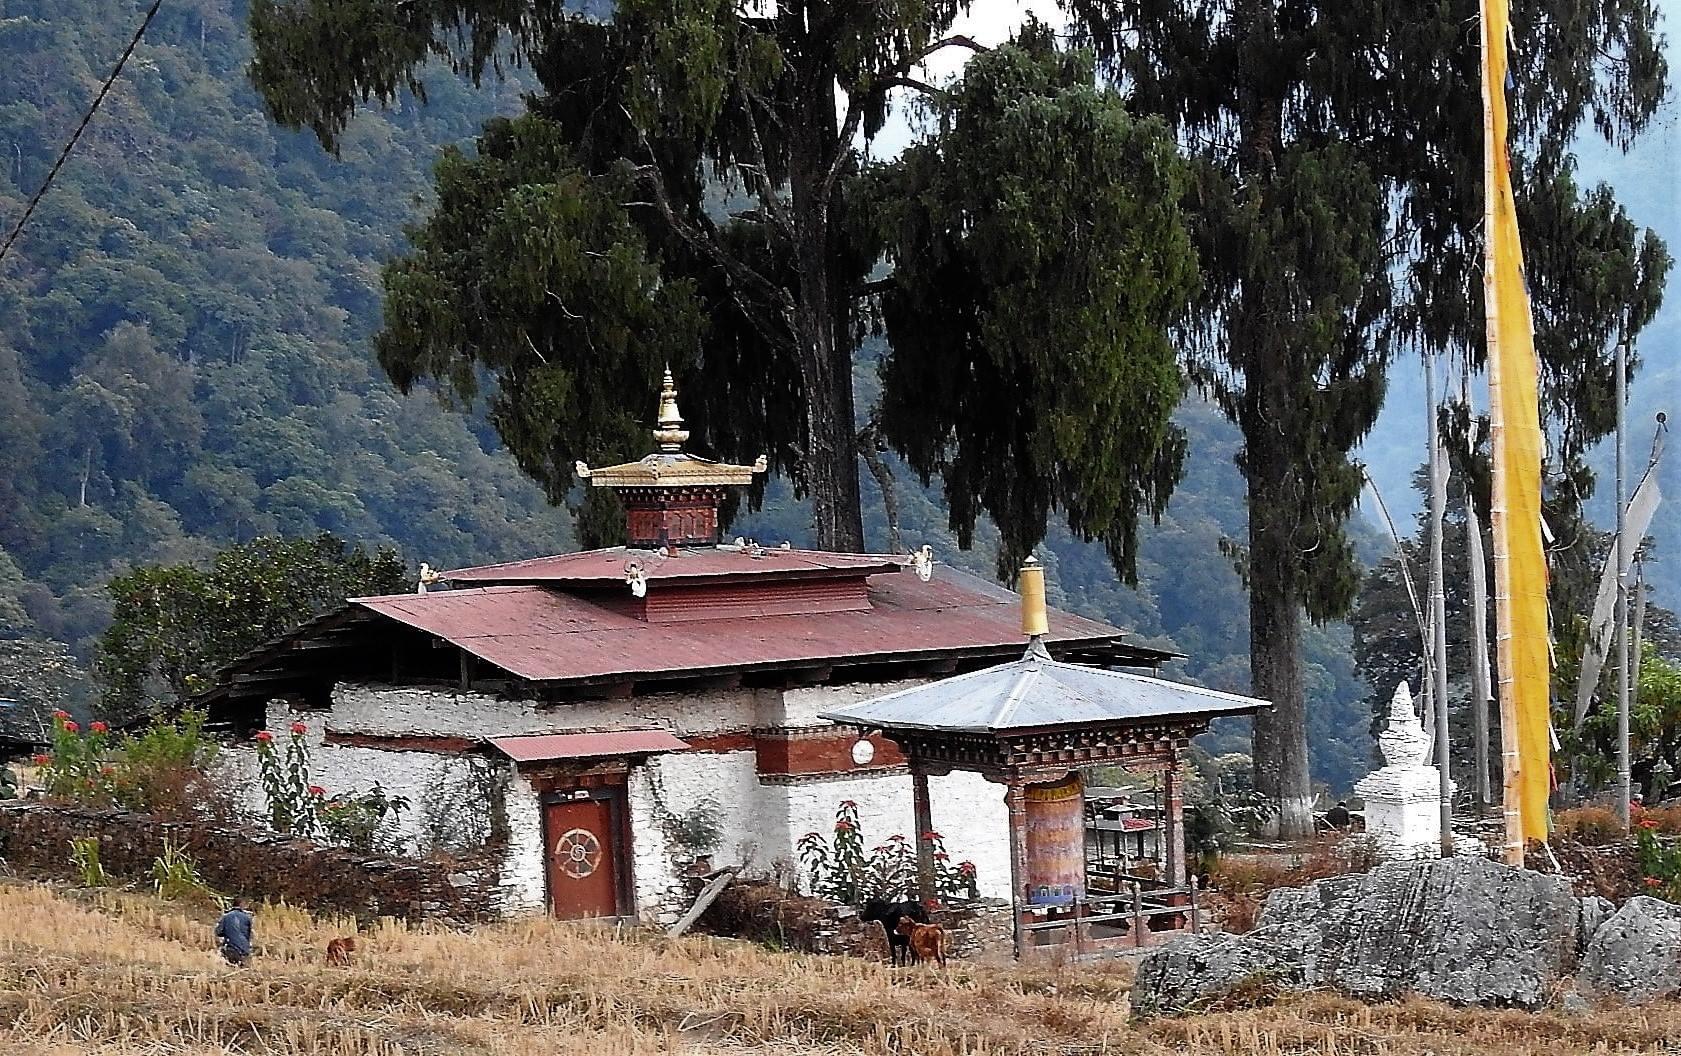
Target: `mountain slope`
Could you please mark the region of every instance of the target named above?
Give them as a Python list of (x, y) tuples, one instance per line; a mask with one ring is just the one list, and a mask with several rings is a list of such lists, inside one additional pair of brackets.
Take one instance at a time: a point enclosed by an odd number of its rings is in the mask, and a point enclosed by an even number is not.
[[(470, 137), (486, 116), (515, 102), (515, 85), (475, 92), (445, 73), (429, 83), (430, 104), (359, 117), (334, 161), (309, 138), (272, 127), (244, 79), (249, 50), (240, 0), (190, 0), (165, 5), (0, 274), (0, 559), (0, 598), (13, 598), (24, 614), (0, 625), (0, 637), (39, 634), (69, 642), (84, 658), (108, 615), (103, 582), (132, 563), (195, 559), (230, 541), (270, 532), (306, 534), (326, 529), (365, 544), (396, 544), (408, 557), (441, 566), (565, 548), (571, 528), (472, 419), (440, 412), (429, 397), (397, 396), (372, 362), (368, 340), (379, 320), (378, 265), (400, 245), (402, 224), (417, 214), (438, 145)], [(0, 23), (1, 217), (17, 216), (134, 28), (144, 5), (96, 0), (7, 0)]]

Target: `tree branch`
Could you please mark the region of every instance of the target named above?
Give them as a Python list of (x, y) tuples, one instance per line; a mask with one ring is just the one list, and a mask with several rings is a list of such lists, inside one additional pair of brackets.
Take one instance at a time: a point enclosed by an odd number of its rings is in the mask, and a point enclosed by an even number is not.
[(918, 64), (934, 53), (948, 47), (965, 47), (978, 54), (990, 52), (991, 48), (981, 44), (969, 36), (958, 34), (934, 42), (918, 53), (909, 65), (913, 66)]
[(891, 471), (880, 455), (886, 444), (881, 437), (878, 423), (873, 418), (857, 435), (856, 440), (858, 451), (882, 493), (882, 500), (887, 525), (889, 553), (896, 554), (904, 552), (901, 541), (899, 510), (894, 479)]
[(754, 164), (750, 166), (739, 166), (754, 177), (759, 187), (759, 197), (766, 213), (791, 241), (795, 237), (792, 223), (782, 208), (782, 201), (777, 194), (768, 174), (766, 154), (753, 107), (754, 100), (744, 88), (740, 93), (740, 101), (747, 124), (754, 153)]
[(924, 81), (904, 75), (894, 75), (878, 79), (872, 83), (871, 93), (881, 92), (896, 87), (903, 87), (913, 89), (933, 97), (943, 97), (948, 94), (945, 90), (936, 87)]
[(655, 207), (672, 231), (693, 249), (711, 259), (736, 281), (752, 288), (770, 304), (791, 315), (795, 307), (788, 292), (723, 249), (716, 236), (716, 228), (703, 216), (699, 218), (699, 226), (690, 223), (678, 215), (673, 207), (653, 150), (645, 132), (638, 130), (640, 142), (649, 159), (648, 163), (634, 168), (635, 174), (646, 180), (653, 193)]
[(835, 144), (834, 154), (830, 159), (823, 181), (822, 194), (824, 201), (828, 199), (843, 162), (850, 153), (852, 141), (856, 134), (862, 119), (863, 107), (859, 99), (849, 94), (846, 114)]

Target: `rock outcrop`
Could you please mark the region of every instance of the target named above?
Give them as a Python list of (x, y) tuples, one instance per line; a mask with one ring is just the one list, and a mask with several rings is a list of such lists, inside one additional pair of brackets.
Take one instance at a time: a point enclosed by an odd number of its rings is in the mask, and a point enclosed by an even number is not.
[(1477, 857), (1386, 864), (1368, 873), (1320, 880), (1301, 888), (1273, 892), (1264, 907), (1257, 930), (1246, 935), (1185, 939), (1148, 956), (1141, 966), (1132, 997), (1133, 1007), (1145, 1014), (1195, 1008), (1259, 984), (1280, 988), (1329, 987), (1355, 996), (1382, 997), (1415, 993), (1458, 1004), (1532, 1009), (1546, 1006), (1557, 988), (1576, 972), (1587, 937), (1606, 911), (1600, 901), (1577, 899), (1566, 879), (1512, 868)]
[(1221, 935), (1180, 939), (1153, 952), (1140, 964), (1131, 994), (1131, 1007), (1137, 1014), (1148, 1015), (1204, 1010), (1230, 1000), (1253, 1000), (1267, 993), (1309, 987), (1317, 977), (1316, 964), (1321, 938), (1314, 928), (1285, 924), (1263, 926), (1239, 936)]
[(1642, 1004), (1681, 993), (1681, 906), (1651, 897), (1638, 896), (1631, 899), (1597, 929), (1587, 947), (1577, 983), (1581, 993), (1592, 998), (1630, 1004)]

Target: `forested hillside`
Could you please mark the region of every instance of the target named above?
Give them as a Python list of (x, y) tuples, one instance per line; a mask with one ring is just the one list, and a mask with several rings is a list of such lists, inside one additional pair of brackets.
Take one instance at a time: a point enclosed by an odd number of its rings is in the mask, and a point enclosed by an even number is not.
[[(373, 363), (368, 339), (379, 323), (378, 266), (401, 241), (440, 145), (470, 137), (487, 115), (514, 102), (514, 87), (475, 91), (446, 74), (429, 83), (430, 104), (357, 119), (335, 161), (306, 136), (278, 130), (264, 116), (245, 76), (250, 54), (243, 0), (171, 0), (162, 10), (0, 274), (0, 639), (50, 638), (65, 643), (84, 661), (109, 615), (106, 580), (137, 563), (202, 559), (220, 545), (266, 533), (305, 535), (325, 530), (441, 567), (569, 547), (570, 525), (497, 449), (493, 433), (463, 416), (441, 413), (430, 395), (400, 398)], [(5, 0), (0, 10), (0, 211), (8, 227), (35, 190), (147, 6), (130, 0)]]

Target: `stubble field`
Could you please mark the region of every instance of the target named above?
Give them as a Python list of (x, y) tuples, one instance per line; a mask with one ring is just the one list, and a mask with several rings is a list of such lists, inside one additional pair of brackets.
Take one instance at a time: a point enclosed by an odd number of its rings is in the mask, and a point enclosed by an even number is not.
[(386, 924), (362, 934), (355, 967), (332, 969), (321, 964), (325, 943), (353, 929), (282, 906), (257, 911), (258, 955), (248, 970), (227, 967), (213, 951), (208, 914), (130, 893), (71, 894), (32, 885), (0, 885), (0, 1050), (10, 1054), (268, 1053), (373, 1056), (426, 1053), (607, 1056), (652, 1053), (918, 1054), (1259, 1054), (1464, 1054), (1470, 1056), (1604, 1052), (1681, 1052), (1681, 1004), (1571, 1016), (1459, 1010), (1415, 999), (1370, 1007), (1327, 994), (1293, 998), (1262, 1008), (1211, 1012), (1182, 1019), (1135, 1021), (1128, 1015), (1128, 967), (1026, 970), (954, 966), (946, 976), (849, 959), (798, 956), (706, 937), (675, 940), (532, 920), (462, 932)]

